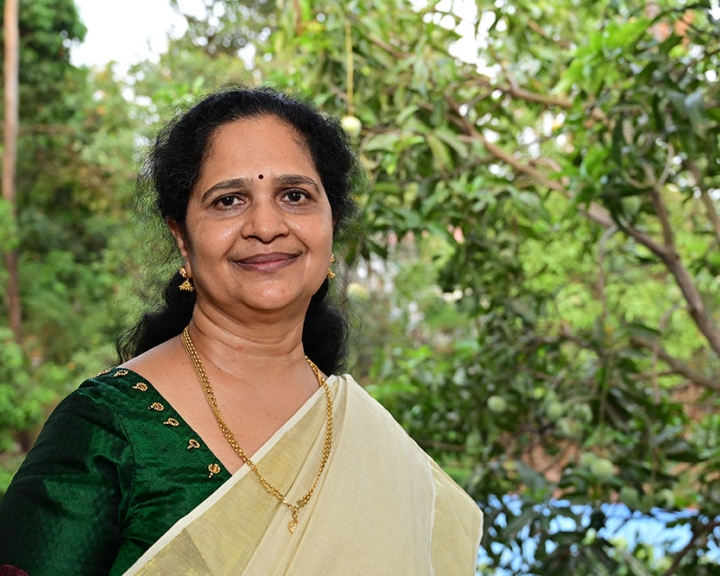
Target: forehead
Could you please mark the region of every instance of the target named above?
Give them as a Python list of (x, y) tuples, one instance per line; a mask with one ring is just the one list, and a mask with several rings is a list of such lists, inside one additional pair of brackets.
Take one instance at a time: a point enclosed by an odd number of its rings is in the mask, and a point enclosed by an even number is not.
[(248, 118), (244, 118), (224, 124), (216, 129), (210, 138), (203, 163), (214, 156), (231, 156), (248, 157), (260, 152), (267, 154), (271, 152), (281, 152), (285, 155), (290, 154), (298, 154), (303, 156), (312, 163), (312, 159), (307, 141), (297, 130), (288, 123), (273, 115), (261, 115)]
[(222, 182), (244, 179), (250, 182), (256, 178), (262, 179), (266, 177), (273, 181), (286, 176), (302, 176), (312, 179), (323, 190), (322, 178), (305, 141), (298, 132), (286, 122), (270, 114), (233, 121), (220, 126), (212, 136), (203, 159), (191, 192), (191, 197), (199, 198), (207, 191)]

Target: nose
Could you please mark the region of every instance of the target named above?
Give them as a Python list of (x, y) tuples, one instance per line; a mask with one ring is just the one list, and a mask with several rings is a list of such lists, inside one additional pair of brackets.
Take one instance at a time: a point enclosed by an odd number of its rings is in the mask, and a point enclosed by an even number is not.
[(245, 221), (241, 229), (242, 236), (245, 238), (253, 238), (257, 239), (263, 243), (271, 243), (274, 239), (287, 235), (289, 230), (285, 217), (286, 215), (282, 209), (271, 199), (263, 198), (256, 198), (244, 215)]

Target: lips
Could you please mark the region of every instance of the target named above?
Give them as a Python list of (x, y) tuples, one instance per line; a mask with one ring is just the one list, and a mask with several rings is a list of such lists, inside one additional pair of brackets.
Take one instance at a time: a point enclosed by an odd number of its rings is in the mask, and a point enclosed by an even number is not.
[(263, 273), (271, 273), (292, 265), (297, 259), (299, 254), (276, 252), (271, 253), (258, 253), (235, 261), (236, 265), (247, 271)]
[(236, 261), (240, 264), (249, 265), (262, 264), (285, 261), (294, 259), (296, 255), (287, 253), (273, 252), (274, 253), (258, 254)]

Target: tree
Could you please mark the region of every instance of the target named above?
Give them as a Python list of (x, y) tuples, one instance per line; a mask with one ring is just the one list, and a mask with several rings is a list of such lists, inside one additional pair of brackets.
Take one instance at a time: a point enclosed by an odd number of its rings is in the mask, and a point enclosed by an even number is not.
[(185, 17), (189, 28), (183, 38), (192, 46), (198, 48), (204, 55), (214, 58), (222, 55), (231, 56), (234, 60), (241, 50), (253, 46), (275, 26), (276, 4), (275, 0), (255, 0), (251, 2), (236, 0), (226, 0), (222, 2), (204, 1), (205, 13), (204, 17), (197, 17), (190, 13), (183, 13), (181, 3), (176, 0), (170, 0), (171, 6)]
[[(4, 38), (5, 42), (4, 75), (4, 141), (2, 195), (4, 202), (0, 209), (7, 216), (2, 219), (7, 220), (10, 230), (16, 225), (15, 192), (15, 176), (17, 157), (18, 117), (18, 65), (19, 57), (18, 4), (16, 0), (7, 0), (4, 9)], [(21, 323), (21, 307), (17, 266), (17, 252), (14, 246), (3, 247), (8, 274), (7, 289), (7, 306), (9, 313), (10, 325), (17, 343), (22, 340)]]
[[(81, 40), (85, 31), (72, 1), (40, 0), (20, 3), (20, 62), (19, 81), (20, 101), (17, 178), (17, 226), (8, 225), (4, 210), (0, 244), (17, 248), (20, 295), (23, 303), (22, 340), (18, 342), (9, 328), (9, 307), (3, 302), (0, 311), (0, 494), (32, 441), (33, 432), (53, 403), (89, 375), (115, 361), (112, 340), (129, 321), (128, 316), (136, 300), (131, 297), (118, 298), (120, 292), (135, 279), (127, 271), (137, 270), (137, 254), (143, 239), (126, 235), (124, 219), (132, 200), (136, 148), (132, 109), (120, 93), (121, 87), (113, 78), (111, 69), (91, 78), (86, 70), (73, 67), (69, 60), (70, 43)], [(0, 268), (0, 276), (4, 284), (8, 270)]]

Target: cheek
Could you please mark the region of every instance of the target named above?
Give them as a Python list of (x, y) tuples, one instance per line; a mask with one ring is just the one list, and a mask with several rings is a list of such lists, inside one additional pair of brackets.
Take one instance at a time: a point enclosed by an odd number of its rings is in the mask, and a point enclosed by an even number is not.
[(327, 243), (329, 249), (331, 249), (334, 235), (334, 223), (332, 214), (329, 204), (326, 211), (321, 220), (322, 220), (318, 230), (320, 231), (318, 236), (321, 237), (323, 242)]
[(217, 222), (198, 222), (189, 232), (190, 242), (190, 246), (193, 247), (195, 252), (207, 254), (214, 253), (221, 253), (226, 250), (228, 246), (234, 242), (237, 236), (237, 227), (228, 225), (224, 225)]
[(312, 226), (308, 227), (304, 232), (306, 240), (306, 244), (313, 248), (317, 256), (321, 259), (326, 256), (329, 260), (332, 251), (333, 233), (331, 223), (323, 223), (322, 225)]

